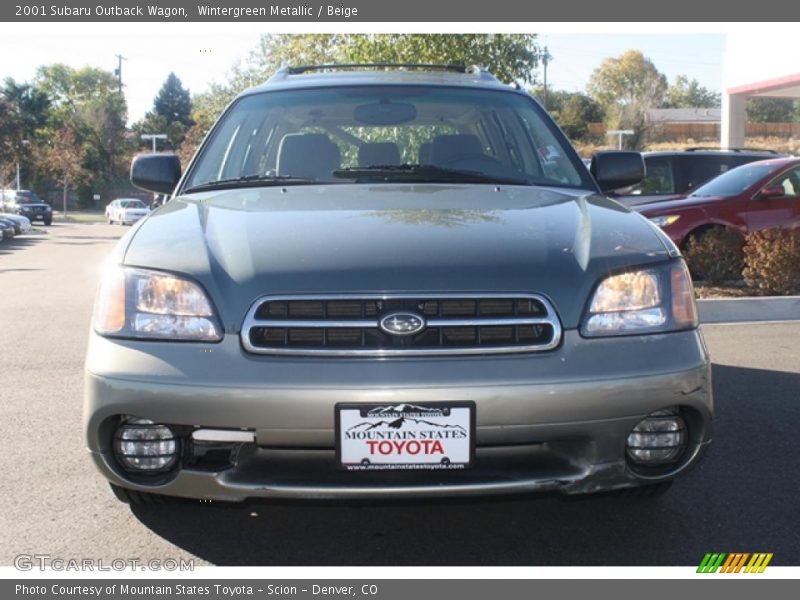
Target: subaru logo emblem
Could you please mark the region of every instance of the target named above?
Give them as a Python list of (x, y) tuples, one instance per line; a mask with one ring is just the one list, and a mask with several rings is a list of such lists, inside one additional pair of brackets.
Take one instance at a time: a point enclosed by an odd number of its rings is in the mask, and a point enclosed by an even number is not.
[(421, 316), (411, 313), (396, 312), (384, 316), (379, 322), (379, 326), (381, 330), (390, 335), (403, 336), (412, 335), (420, 332), (425, 326), (425, 321)]

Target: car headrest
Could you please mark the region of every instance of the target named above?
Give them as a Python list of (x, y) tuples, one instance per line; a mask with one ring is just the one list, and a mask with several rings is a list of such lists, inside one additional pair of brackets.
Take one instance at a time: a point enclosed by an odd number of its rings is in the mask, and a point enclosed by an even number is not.
[(377, 142), (375, 143), (366, 143), (360, 146), (358, 152), (358, 163), (360, 167), (378, 166), (385, 165), (401, 165), (401, 158), (398, 146), (392, 142)]
[(277, 174), (281, 176), (293, 176), (320, 179), (330, 179), (332, 171), (341, 167), (341, 156), (338, 147), (324, 134), (287, 134), (281, 141), (278, 152), (277, 167)]
[(472, 134), (437, 135), (432, 141), (430, 156), (430, 162), (433, 164), (441, 165), (464, 158), (474, 158), (483, 154), (482, 146), (478, 137)]

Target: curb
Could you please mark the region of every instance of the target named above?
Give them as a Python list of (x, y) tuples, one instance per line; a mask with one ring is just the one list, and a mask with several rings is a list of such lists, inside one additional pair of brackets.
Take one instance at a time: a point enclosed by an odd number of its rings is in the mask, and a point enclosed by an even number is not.
[(761, 297), (702, 299), (697, 301), (699, 316), (701, 324), (762, 322), (787, 321), (800, 321), (800, 296), (782, 296), (778, 297)]

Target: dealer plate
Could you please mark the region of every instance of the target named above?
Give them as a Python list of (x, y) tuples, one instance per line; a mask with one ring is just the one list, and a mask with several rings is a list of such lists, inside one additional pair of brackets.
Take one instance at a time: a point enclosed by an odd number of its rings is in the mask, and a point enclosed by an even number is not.
[(436, 402), (421, 404), (340, 404), (336, 406), (337, 459), (341, 468), (353, 471), (382, 470), (418, 470), (463, 469), (469, 467), (473, 460), (474, 450), (475, 406), (473, 402)]

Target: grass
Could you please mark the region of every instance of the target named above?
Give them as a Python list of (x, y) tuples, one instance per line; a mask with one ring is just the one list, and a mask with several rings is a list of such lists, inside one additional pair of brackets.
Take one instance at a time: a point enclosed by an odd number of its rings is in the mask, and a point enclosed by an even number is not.
[(53, 220), (56, 222), (92, 223), (100, 223), (105, 222), (105, 217), (103, 212), (91, 211), (69, 211), (65, 217), (62, 212), (54, 211), (53, 216)]

